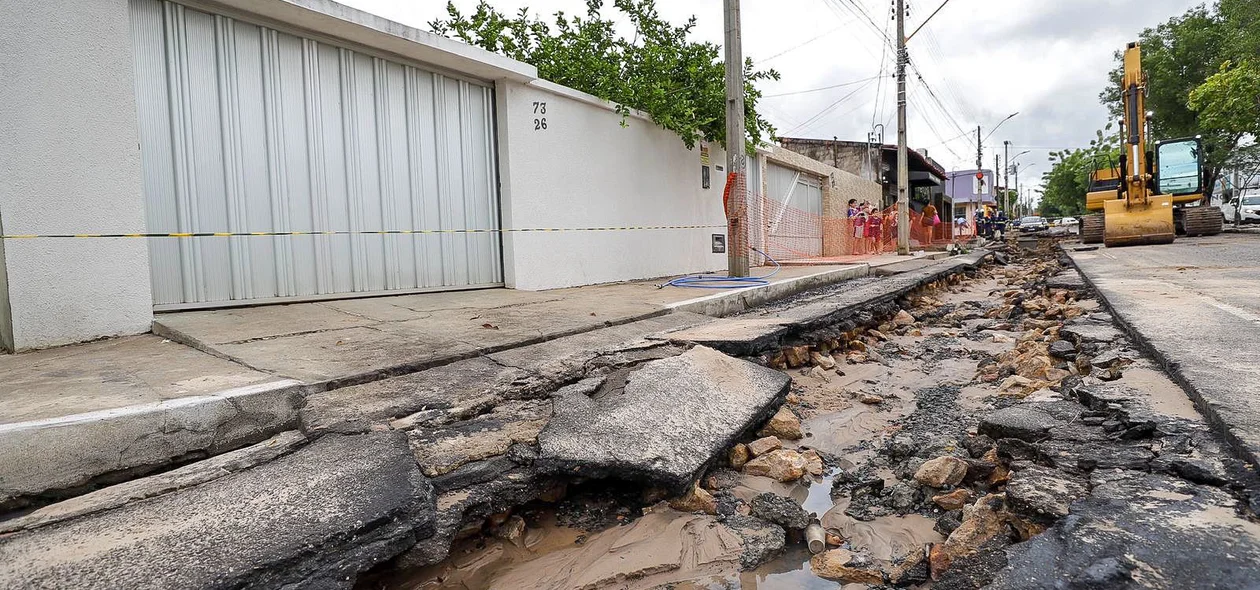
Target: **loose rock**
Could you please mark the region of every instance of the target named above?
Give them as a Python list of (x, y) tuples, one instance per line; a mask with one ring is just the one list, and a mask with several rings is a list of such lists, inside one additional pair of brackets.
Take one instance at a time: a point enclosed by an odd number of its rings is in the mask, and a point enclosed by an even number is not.
[(807, 461), (800, 453), (791, 450), (781, 449), (773, 451), (768, 454), (754, 458), (744, 466), (744, 472), (751, 475), (757, 475), (769, 477), (782, 482), (795, 481), (804, 475)]
[(732, 467), (736, 469), (742, 468), (751, 457), (749, 447), (743, 443), (739, 443), (732, 448), (728, 455), (729, 461)]
[(967, 464), (959, 458), (950, 456), (941, 456), (926, 462), (914, 473), (914, 479), (924, 485), (939, 488), (956, 485), (962, 481), (967, 471)]
[(883, 403), (884, 399), (883, 397), (874, 394), (862, 393), (859, 398), (859, 401), (864, 404), (875, 405)]
[(811, 352), (810, 357), (813, 363), (817, 366), (825, 370), (833, 370), (836, 364), (834, 359), (829, 355), (820, 354), (819, 352)]
[(801, 453), (803, 458), (807, 461), (805, 469), (808, 474), (816, 476), (820, 476), (824, 473), (825, 467), (822, 457), (814, 449), (809, 449)]
[(810, 357), (809, 355), (810, 351), (808, 346), (795, 346), (782, 349), (787, 366), (794, 368), (808, 364)]
[(905, 310), (900, 310), (893, 319), (893, 324), (897, 326), (908, 326), (912, 324), (916, 321), (915, 317)]
[(791, 499), (767, 492), (754, 497), (750, 504), (752, 516), (784, 527), (789, 530), (802, 530), (808, 526), (810, 521), (810, 515), (801, 506)]
[(963, 488), (949, 493), (935, 496), (932, 499), (936, 505), (947, 511), (961, 509), (971, 501), (972, 497), (970, 490)]
[(681, 512), (701, 512), (714, 515), (717, 515), (717, 504), (713, 495), (696, 483), (692, 487), (688, 493), (683, 496), (674, 499), (669, 502), (670, 507)]
[[(782, 448), (782, 443), (778, 437), (772, 436), (766, 436), (747, 444), (747, 451), (754, 457), (758, 457)], [(744, 463), (748, 463), (746, 458)]]
[(813, 556), (810, 560), (810, 566), (812, 571), (816, 576), (845, 583), (860, 584), (881, 585), (884, 581), (883, 574), (868, 561), (845, 549), (834, 549)]
[(759, 436), (768, 437), (774, 436), (781, 439), (798, 440), (804, 436), (800, 420), (790, 409), (785, 406), (780, 408), (777, 412), (758, 433)]

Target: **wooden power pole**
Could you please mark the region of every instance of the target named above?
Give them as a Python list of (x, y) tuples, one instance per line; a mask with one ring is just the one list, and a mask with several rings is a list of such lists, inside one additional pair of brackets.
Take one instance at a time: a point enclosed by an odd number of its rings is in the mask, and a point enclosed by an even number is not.
[(728, 275), (734, 277), (749, 277), (749, 247), (747, 222), (745, 218), (747, 195), (746, 186), (747, 158), (745, 150), (745, 87), (742, 51), (740, 0), (725, 0), (724, 20), (725, 28), (726, 127), (727, 176), (733, 186), (728, 187), (727, 211), (728, 231), (727, 255), (728, 259)]
[(904, 0), (896, 0), (897, 79), (898, 129), (897, 182), (898, 221), (897, 250), (899, 255), (909, 255), (909, 181), (907, 137), (907, 110), (906, 69), (908, 58), (906, 46)]

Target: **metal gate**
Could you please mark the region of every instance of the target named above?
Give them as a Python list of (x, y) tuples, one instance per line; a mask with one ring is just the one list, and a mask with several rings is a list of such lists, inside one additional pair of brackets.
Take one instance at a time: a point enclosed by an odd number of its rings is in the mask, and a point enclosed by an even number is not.
[(821, 256), (823, 251), (823, 229), (822, 216), (823, 210), (822, 187), (819, 179), (809, 174), (768, 162), (766, 166), (766, 196), (763, 214), (767, 252), (775, 258), (782, 259)]
[(502, 275), (493, 129), (493, 92), (490, 87), (318, 41), (159, 0), (130, 0), (147, 224), (149, 233), (278, 233), (282, 235), (150, 239), (153, 298), (157, 309), (372, 293), (502, 285)]

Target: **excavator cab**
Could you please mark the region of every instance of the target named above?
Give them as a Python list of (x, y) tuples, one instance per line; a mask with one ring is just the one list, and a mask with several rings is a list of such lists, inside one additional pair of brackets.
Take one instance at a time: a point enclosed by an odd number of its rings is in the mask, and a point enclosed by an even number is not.
[(1200, 138), (1182, 139), (1158, 143), (1155, 153), (1156, 165), (1156, 186), (1158, 194), (1179, 197), (1190, 195), (1202, 195), (1202, 168), (1203, 164), (1202, 157), (1203, 150)]

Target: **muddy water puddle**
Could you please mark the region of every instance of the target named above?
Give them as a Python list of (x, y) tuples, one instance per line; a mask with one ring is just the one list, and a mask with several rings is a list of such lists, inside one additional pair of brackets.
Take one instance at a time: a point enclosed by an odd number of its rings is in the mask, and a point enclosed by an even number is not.
[(715, 578), (739, 569), (740, 539), (712, 516), (681, 513), (660, 505), (633, 522), (588, 535), (584, 530), (559, 526), (552, 515), (535, 523), (515, 540), (484, 538), (463, 540), (452, 549), (452, 557), (443, 563), (408, 574), (405, 580), (395, 580), (387, 587), (411, 590), (477, 590), (486, 588), (539, 589), (602, 588), (628, 590), (647, 589), (680, 582)]

